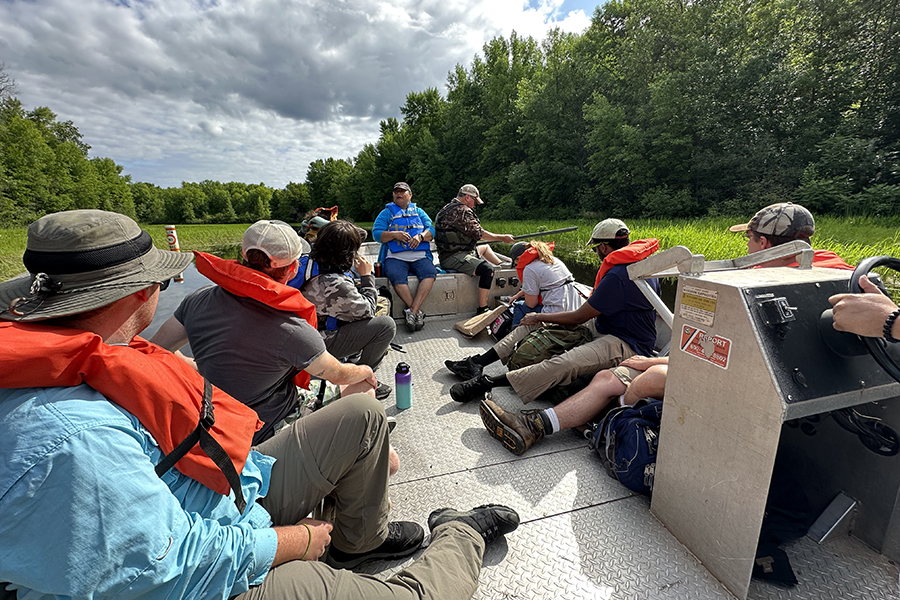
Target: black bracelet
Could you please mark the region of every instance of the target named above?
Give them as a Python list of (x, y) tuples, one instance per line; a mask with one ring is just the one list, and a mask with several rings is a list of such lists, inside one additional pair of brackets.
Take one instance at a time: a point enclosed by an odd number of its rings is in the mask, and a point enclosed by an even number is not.
[(900, 314), (900, 307), (894, 311), (886, 318), (885, 323), (883, 329), (883, 336), (885, 340), (889, 342), (894, 343), (900, 342), (900, 340), (894, 338), (892, 334), (892, 330), (894, 323)]

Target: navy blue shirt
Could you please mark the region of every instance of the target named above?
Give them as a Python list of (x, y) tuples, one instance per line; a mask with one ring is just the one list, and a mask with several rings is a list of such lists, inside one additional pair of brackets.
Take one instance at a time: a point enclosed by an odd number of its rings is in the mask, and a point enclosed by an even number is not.
[[(613, 335), (624, 341), (639, 355), (650, 356), (654, 349), (656, 341), (655, 321), (656, 317), (655, 309), (638, 288), (628, 277), (627, 265), (615, 265), (606, 273), (588, 300), (589, 305), (601, 313), (594, 321), (598, 333)], [(660, 295), (660, 286), (657, 279), (648, 279), (647, 282), (656, 293)]]

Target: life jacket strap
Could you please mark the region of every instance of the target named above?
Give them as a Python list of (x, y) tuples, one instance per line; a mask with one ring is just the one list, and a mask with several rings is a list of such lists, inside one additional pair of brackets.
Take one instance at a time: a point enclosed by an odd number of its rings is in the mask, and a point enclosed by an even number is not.
[(156, 474), (160, 477), (168, 471), (198, 443), (203, 451), (215, 464), (222, 471), (235, 495), (235, 503), (239, 511), (243, 513), (246, 504), (243, 494), (239, 476), (229, 456), (219, 443), (208, 431), (215, 423), (214, 407), (212, 401), (212, 385), (204, 376), (204, 391), (199, 421), (197, 427), (155, 466)]

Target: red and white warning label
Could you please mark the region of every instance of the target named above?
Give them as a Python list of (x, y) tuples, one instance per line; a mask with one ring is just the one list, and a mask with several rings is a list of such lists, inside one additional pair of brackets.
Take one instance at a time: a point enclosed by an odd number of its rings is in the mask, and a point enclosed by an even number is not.
[(688, 325), (683, 325), (680, 344), (681, 350), (691, 355), (711, 363), (726, 370), (729, 363), (732, 343), (729, 339), (716, 335), (711, 335), (701, 329)]

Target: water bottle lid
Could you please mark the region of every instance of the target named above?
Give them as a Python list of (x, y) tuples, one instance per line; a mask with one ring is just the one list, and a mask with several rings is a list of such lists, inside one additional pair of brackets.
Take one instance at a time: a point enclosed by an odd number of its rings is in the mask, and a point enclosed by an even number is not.
[(408, 364), (404, 362), (400, 362), (399, 364), (398, 362), (396, 369), (396, 373), (401, 374), (405, 374), (410, 372), (410, 368)]

